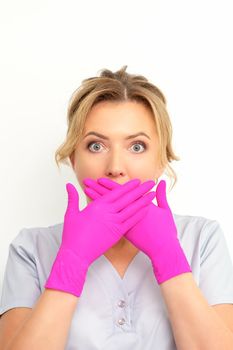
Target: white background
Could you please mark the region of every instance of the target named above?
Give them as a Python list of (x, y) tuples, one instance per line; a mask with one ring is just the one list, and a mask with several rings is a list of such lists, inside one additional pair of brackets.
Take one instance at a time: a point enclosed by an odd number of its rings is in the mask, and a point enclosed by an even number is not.
[(232, 37), (233, 29), (231, 1), (189, 1), (185, 0), (135, 1), (81, 1), (9, 0), (1, 3), (0, 18), (1, 48), (0, 61), (0, 148), (1, 152), (0, 191), (1, 228), (0, 235), (0, 288), (8, 253), (8, 246), (21, 228), (53, 225), (62, 222), (67, 203), (66, 182), (76, 185), (82, 198), (81, 209), (86, 205), (84, 196), (71, 169), (64, 165), (60, 173), (54, 159), (55, 150), (63, 142), (67, 129), (66, 116), (67, 104), (72, 93), (81, 83), (83, 79), (97, 75), (100, 69), (107, 68), (116, 71), (126, 64), (128, 73), (144, 75), (162, 90), (168, 102), (168, 108), (173, 128), (173, 150), (182, 160), (171, 163), (178, 176), (178, 182), (168, 196), (168, 201), (173, 212), (178, 214), (197, 215), (220, 221), (233, 260), (232, 197), (232, 148), (232, 92), (233, 70)]

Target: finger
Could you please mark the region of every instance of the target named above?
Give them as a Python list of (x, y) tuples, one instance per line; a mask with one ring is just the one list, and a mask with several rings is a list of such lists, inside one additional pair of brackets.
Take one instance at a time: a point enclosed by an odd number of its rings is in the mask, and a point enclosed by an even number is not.
[[(155, 184), (155, 182), (151, 180), (149, 180), (145, 182), (138, 187), (133, 189), (129, 192), (124, 194), (125, 195), (118, 196), (117, 200), (113, 203), (114, 207), (114, 211), (118, 212), (125, 208), (125, 207), (129, 205), (150, 190)], [(111, 192), (111, 193), (116, 192), (122, 190), (117, 188), (112, 191)]]
[(75, 211), (79, 210), (79, 196), (75, 186), (73, 184), (69, 183), (67, 183), (66, 186), (67, 193), (68, 195), (68, 199), (67, 212)]
[(90, 189), (92, 188), (85, 188), (84, 190), (85, 194), (93, 200), (94, 200), (98, 198), (102, 196), (96, 192), (97, 191)]
[[(119, 184), (112, 180), (107, 178), (98, 178), (96, 183), (96, 180), (90, 179), (88, 179), (88, 178), (83, 181), (86, 185), (91, 186), (87, 188), (94, 190), (87, 193), (92, 199), (95, 199), (100, 197), (100, 193), (102, 195), (108, 192), (108, 191), (123, 185)], [(154, 199), (155, 195), (153, 194), (156, 192), (152, 192), (151, 191), (153, 199), (152, 197), (151, 200)], [(124, 210), (127, 212), (127, 211), (126, 207)], [(133, 212), (133, 206), (131, 212)], [(127, 217), (127, 214), (125, 214), (126, 215), (125, 218)], [(144, 197), (141, 198), (145, 198), (145, 195)]]
[(104, 178), (100, 178), (96, 180), (98, 181), (97, 182), (102, 185), (106, 188), (111, 189), (115, 188), (119, 186), (121, 186), (121, 184), (115, 183), (117, 182), (110, 180), (112, 179)]
[[(84, 184), (93, 189), (100, 194), (104, 195), (105, 194), (109, 192), (109, 191), (106, 187), (101, 184), (99, 184), (96, 180), (89, 178), (85, 178), (83, 181)], [(109, 183), (115, 185), (109, 186), (108, 185), (109, 189), (111, 189), (123, 186), (123, 185), (117, 183), (113, 181), (109, 180)], [(125, 185), (132, 182), (132, 180), (127, 181), (129, 182), (124, 183), (124, 185)], [(140, 180), (138, 179), (134, 179), (135, 183), (137, 180), (140, 184)], [(103, 178), (103, 179), (108, 180), (107, 178)]]
[(154, 191), (148, 193), (131, 204), (125, 208), (120, 212), (120, 218), (121, 222), (124, 222), (132, 216), (137, 213), (143, 208), (149, 204), (153, 204), (152, 201), (155, 197), (156, 196), (156, 192)]
[(161, 180), (158, 185), (156, 189), (156, 195), (158, 206), (162, 208), (169, 209), (170, 209), (167, 201), (166, 194), (166, 182), (163, 180)]
[(115, 188), (111, 191), (110, 191), (103, 196), (103, 200), (107, 203), (111, 203), (112, 204), (120, 198), (125, 194), (132, 191), (140, 185), (140, 180), (138, 179), (133, 179), (131, 180), (116, 188)]
[(145, 218), (147, 214), (150, 207), (150, 205), (147, 205), (147, 206), (143, 208), (138, 212), (126, 220), (126, 221), (121, 224), (123, 232), (127, 232), (129, 230), (134, 226), (140, 221)]
[(99, 184), (94, 180), (90, 179), (86, 179), (82, 182), (91, 189), (97, 192), (98, 194), (103, 195), (109, 192), (110, 191), (103, 186)]

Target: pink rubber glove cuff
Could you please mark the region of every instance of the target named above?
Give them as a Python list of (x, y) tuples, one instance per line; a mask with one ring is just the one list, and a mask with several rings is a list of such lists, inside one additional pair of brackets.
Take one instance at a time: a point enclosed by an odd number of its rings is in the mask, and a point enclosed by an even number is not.
[(189, 272), (192, 272), (191, 268), (177, 237), (170, 246), (166, 246), (166, 249), (160, 251), (156, 250), (155, 254), (150, 257), (152, 264), (154, 273), (158, 284), (160, 284), (178, 275)]
[(83, 259), (80, 259), (78, 255), (73, 252), (72, 250), (60, 247), (53, 265), (49, 276), (44, 287), (46, 288), (58, 290), (65, 292), (70, 293), (78, 297), (81, 295), (86, 278), (87, 273), (89, 265), (85, 263)]

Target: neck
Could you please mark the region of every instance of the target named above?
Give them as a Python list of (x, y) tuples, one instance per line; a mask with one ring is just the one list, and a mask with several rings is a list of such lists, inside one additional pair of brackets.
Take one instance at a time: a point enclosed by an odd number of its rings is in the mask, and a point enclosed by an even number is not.
[(117, 243), (107, 250), (104, 254), (106, 256), (114, 258), (115, 257), (127, 257), (133, 255), (134, 257), (138, 251), (138, 249), (128, 240), (124, 237), (122, 237)]

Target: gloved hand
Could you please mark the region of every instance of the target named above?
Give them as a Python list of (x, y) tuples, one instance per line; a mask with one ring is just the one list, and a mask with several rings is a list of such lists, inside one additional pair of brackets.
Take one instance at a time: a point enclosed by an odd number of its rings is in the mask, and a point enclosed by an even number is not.
[(155, 185), (154, 181), (147, 181), (140, 185), (140, 180), (136, 179), (129, 181), (121, 186), (116, 188), (105, 195), (90, 203), (81, 211), (79, 209), (79, 195), (74, 186), (69, 183), (65, 185), (68, 193), (68, 204), (64, 219), (62, 238), (61, 244), (51, 270), (50, 275), (45, 285), (45, 288), (55, 289), (73, 294), (79, 297), (81, 294), (89, 265), (119, 240), (123, 235), (127, 231), (143, 218), (147, 211), (152, 199), (155, 197), (155, 192), (145, 193)]
[[(161, 180), (156, 189), (157, 206), (152, 202), (149, 206), (147, 213), (144, 218), (133, 227), (126, 232), (125, 237), (135, 245), (139, 249), (149, 256), (152, 262), (153, 270), (158, 283), (158, 285), (178, 275), (188, 272), (192, 272), (191, 268), (184, 253), (177, 236), (177, 229), (170, 209), (166, 197), (166, 182)], [(101, 178), (96, 181), (88, 178), (83, 182), (88, 187), (83, 190), (92, 200), (97, 200), (103, 195), (117, 188), (121, 187), (121, 185), (107, 178)]]

